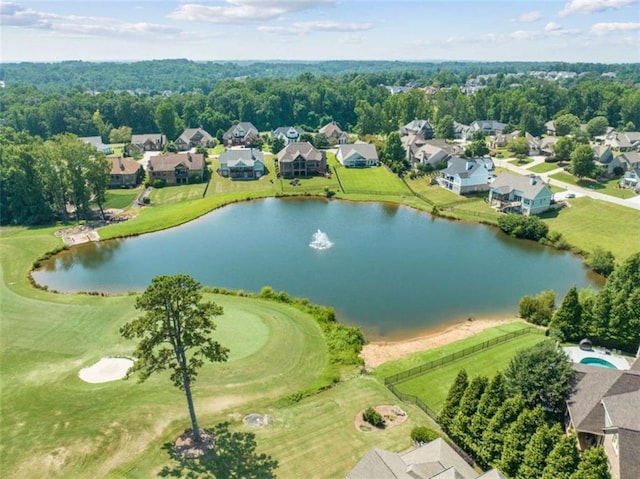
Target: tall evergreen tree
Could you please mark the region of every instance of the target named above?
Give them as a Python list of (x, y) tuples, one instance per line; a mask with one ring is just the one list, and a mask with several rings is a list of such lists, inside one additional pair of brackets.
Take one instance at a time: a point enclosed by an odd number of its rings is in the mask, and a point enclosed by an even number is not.
[(465, 369), (461, 369), (458, 373), (449, 391), (444, 403), (443, 407), (439, 413), (437, 419), (439, 426), (446, 432), (448, 432), (451, 422), (457, 413), (461, 400), (468, 386), (468, 377)]
[(537, 479), (546, 465), (547, 458), (557, 443), (564, 434), (559, 424), (555, 424), (551, 426), (542, 423), (537, 429), (531, 438), (524, 451), (523, 461), (516, 475), (517, 479)]
[(545, 419), (544, 413), (539, 406), (534, 409), (527, 409), (523, 410), (516, 420), (506, 431), (501, 456), (497, 462), (496, 467), (506, 475), (514, 478), (524, 461), (524, 453), (527, 446), (533, 436), (540, 425), (544, 423)]
[(498, 372), (491, 380), (488, 386), (483, 393), (478, 404), (477, 410), (471, 419), (471, 423), (468, 430), (471, 441), (470, 440), (471, 449), (476, 456), (481, 442), (482, 435), (491, 420), (505, 400), (505, 392), (504, 377), (502, 373)]
[(576, 471), (580, 460), (575, 436), (571, 435), (567, 436), (562, 436), (549, 455), (547, 461), (546, 465), (541, 474), (539, 479), (570, 479), (571, 475)]
[(561, 341), (573, 341), (580, 340), (584, 333), (584, 329), (582, 323), (582, 308), (579, 301), (577, 288), (574, 286), (569, 289), (560, 306), (555, 312), (549, 325), (550, 333)]
[(482, 465), (486, 467), (494, 465), (500, 459), (502, 452), (506, 429), (517, 419), (525, 407), (523, 398), (519, 394), (505, 400), (490, 421), (482, 436), (482, 440), (480, 446), (477, 451), (477, 458)]
[(481, 398), (488, 384), (488, 377), (480, 375), (473, 378), (465, 392), (461, 400), (457, 414), (453, 419), (450, 426), (450, 436), (467, 451), (473, 451), (473, 442), (470, 432), (472, 418), (476, 412)]
[(611, 479), (611, 474), (609, 468), (608, 459), (602, 446), (588, 448), (582, 455), (580, 462), (575, 472), (570, 477), (570, 479)]

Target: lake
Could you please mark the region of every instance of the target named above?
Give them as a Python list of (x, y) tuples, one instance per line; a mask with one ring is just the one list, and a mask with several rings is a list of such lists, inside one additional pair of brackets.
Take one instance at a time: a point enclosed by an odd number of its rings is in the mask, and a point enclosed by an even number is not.
[(335, 308), (340, 321), (361, 326), (368, 338), (396, 339), (471, 317), (517, 314), (518, 302), (521, 296), (551, 289), (559, 294), (558, 302), (570, 287), (600, 287), (602, 279), (584, 267), (579, 257), (528, 241), (516, 240), (491, 227), (442, 219), (405, 207), (380, 203), (358, 203), (312, 199), (272, 199), (228, 205), (190, 223), (168, 230), (127, 239), (92, 243), (72, 248), (48, 261), (32, 275), (38, 283), (61, 292), (96, 291), (116, 293), (145, 289), (155, 275), (188, 273), (205, 285), (259, 292), (264, 285)]

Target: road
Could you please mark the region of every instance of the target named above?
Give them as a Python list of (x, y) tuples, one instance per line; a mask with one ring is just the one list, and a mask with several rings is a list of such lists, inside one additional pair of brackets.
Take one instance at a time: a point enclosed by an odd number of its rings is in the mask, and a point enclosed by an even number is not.
[[(632, 198), (626, 199), (619, 198), (608, 195), (550, 178), (551, 175), (564, 171), (562, 167), (545, 173), (535, 173), (550, 185), (559, 187), (564, 189), (565, 193), (557, 193), (553, 196), (556, 200), (565, 198), (566, 193), (574, 193), (576, 197), (587, 196), (599, 200), (639, 210), (640, 210), (640, 195), (637, 195)], [(544, 162), (544, 157), (533, 157), (534, 161), (523, 167), (508, 163), (514, 158), (506, 159), (494, 159), (494, 164), (499, 167), (515, 172), (522, 175), (529, 175), (533, 173), (527, 169)]]

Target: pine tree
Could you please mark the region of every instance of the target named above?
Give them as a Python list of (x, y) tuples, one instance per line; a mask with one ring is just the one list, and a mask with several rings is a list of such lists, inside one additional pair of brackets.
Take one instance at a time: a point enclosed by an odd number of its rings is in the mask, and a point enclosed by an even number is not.
[(562, 436), (549, 455), (547, 463), (540, 476), (540, 479), (570, 479), (571, 475), (576, 471), (580, 460), (577, 448), (576, 439), (574, 435)]
[(501, 372), (498, 372), (491, 381), (481, 397), (475, 414), (473, 415), (469, 429), (470, 443), (472, 451), (476, 456), (480, 445), (482, 435), (491, 420), (505, 400), (505, 394), (504, 377)]
[(522, 464), (516, 476), (519, 479), (537, 479), (546, 465), (547, 458), (556, 444), (562, 436), (563, 432), (559, 424), (555, 424), (551, 427), (546, 424), (541, 424), (531, 438), (524, 451), (524, 456)]
[(608, 460), (603, 448), (599, 446), (588, 449), (583, 453), (576, 471), (571, 475), (570, 479), (611, 479), (609, 468)]
[(462, 398), (456, 415), (453, 419), (450, 426), (450, 436), (461, 446), (468, 451), (472, 450), (470, 446), (473, 442), (470, 436), (470, 428), (472, 418), (476, 411), (481, 398), (488, 384), (488, 378), (482, 375), (474, 377), (471, 381)]
[(579, 301), (577, 288), (574, 285), (566, 294), (560, 306), (554, 315), (549, 326), (550, 331), (562, 341), (575, 341), (580, 339), (584, 334), (584, 329), (582, 323), (582, 308)]
[(532, 410), (528, 409), (523, 410), (516, 420), (506, 431), (504, 441), (503, 448), (501, 456), (496, 465), (499, 470), (509, 477), (515, 477), (524, 460), (524, 452), (527, 446), (540, 424), (544, 423), (545, 417), (541, 407), (539, 406)]
[(437, 419), (438, 423), (443, 430), (448, 433), (450, 424), (458, 410), (460, 402), (468, 386), (468, 377), (465, 369), (461, 369), (455, 379), (454, 382), (450, 388), (443, 407), (439, 413)]
[(493, 466), (500, 457), (502, 452), (504, 439), (504, 434), (509, 425), (516, 420), (525, 407), (524, 401), (521, 395), (517, 395), (507, 399), (500, 407), (490, 421), (482, 436), (482, 440), (477, 450), (477, 459), (484, 467)]

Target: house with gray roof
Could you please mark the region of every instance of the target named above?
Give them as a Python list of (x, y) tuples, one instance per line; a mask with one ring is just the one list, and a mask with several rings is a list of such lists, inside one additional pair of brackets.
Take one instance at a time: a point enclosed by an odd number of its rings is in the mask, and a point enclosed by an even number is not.
[(620, 163), (620, 165), (625, 171), (629, 171), (635, 169), (640, 166), (640, 155), (634, 151), (626, 152), (614, 158)]
[(626, 172), (624, 174), (620, 181), (620, 186), (624, 188), (629, 188), (639, 193), (640, 193), (640, 166), (639, 166)]
[(448, 160), (448, 167), (440, 171), (440, 177), (436, 180), (440, 186), (459, 195), (476, 192), (488, 191), (489, 187), (489, 172), (486, 167), (484, 162), (480, 162), (474, 159), (465, 159), (453, 157)]
[(358, 168), (376, 166), (379, 164), (379, 157), (375, 145), (359, 141), (358, 141), (352, 144), (346, 144), (338, 145), (337, 149), (336, 158), (344, 167), (354, 167)]
[(338, 144), (343, 144), (347, 143), (349, 139), (348, 134), (339, 128), (337, 124), (333, 121), (320, 128), (318, 133), (325, 136), (330, 142), (334, 142)]
[(198, 154), (190, 153), (165, 153), (164, 155), (152, 156), (149, 161), (147, 169), (149, 178), (149, 182), (153, 185), (154, 181), (161, 180), (166, 186), (181, 185), (188, 184), (195, 181), (198, 182), (203, 181), (205, 168), (206, 166), (203, 154)]
[(612, 369), (577, 363), (573, 364), (575, 375), (575, 383), (571, 396), (567, 402), (568, 416), (568, 430), (576, 433), (579, 447), (583, 450), (593, 446), (602, 445), (609, 461), (612, 479), (638, 479), (640, 475), (640, 362), (637, 358), (629, 370)]
[(489, 201), (492, 206), (500, 212), (511, 213), (519, 213), (526, 216), (539, 214), (549, 209), (553, 195), (548, 185), (538, 176), (532, 174), (527, 176), (522, 176), (512, 173), (504, 171), (499, 174), (493, 181), (489, 189)]
[(503, 130), (507, 127), (507, 124), (502, 123), (495, 120), (475, 120), (470, 126), (473, 133), (477, 131), (481, 131), (487, 136), (494, 136), (502, 134)]
[(167, 143), (167, 140), (165, 135), (158, 133), (154, 133), (152, 134), (142, 134), (132, 135), (130, 144), (126, 145), (128, 155), (141, 154), (147, 151), (161, 151)]
[(414, 135), (419, 136), (426, 140), (433, 138), (435, 130), (431, 122), (427, 119), (423, 119), (419, 120), (414, 120), (408, 123), (400, 128), (399, 132), (401, 136), (410, 135)]
[(327, 171), (326, 159), (325, 155), (308, 142), (291, 143), (278, 153), (277, 158), (278, 167), (280, 176), (287, 178), (305, 177), (315, 175), (325, 175)]
[(228, 147), (235, 146), (249, 146), (255, 144), (259, 138), (259, 133), (256, 127), (251, 122), (239, 122), (228, 129), (223, 135), (223, 139), (224, 145)]
[(399, 454), (376, 448), (369, 451), (346, 476), (346, 479), (497, 479), (507, 479), (500, 472), (494, 469), (483, 474), (479, 474), (451, 447), (441, 437), (424, 445), (403, 454)]
[(454, 134), (456, 139), (469, 140), (472, 138), (474, 131), (471, 126), (456, 122), (454, 122)]
[(200, 145), (209, 148), (213, 148), (215, 145), (215, 140), (208, 132), (201, 128), (189, 128), (184, 130), (184, 131), (174, 142), (178, 150), (185, 151)]
[(291, 143), (299, 141), (300, 137), (305, 131), (298, 127), (292, 127), (286, 126), (284, 127), (280, 127), (276, 129), (271, 132), (271, 138), (279, 138), (283, 140), (285, 144), (285, 146)]
[(638, 150), (640, 147), (640, 132), (619, 132), (613, 131), (607, 135), (604, 140), (604, 144), (611, 147), (612, 150), (624, 152), (629, 151)]
[(112, 154), (113, 150), (111, 146), (103, 143), (100, 136), (93, 136), (89, 137), (80, 137), (79, 139), (85, 143), (90, 145), (94, 147), (97, 151), (102, 153), (106, 155)]
[(233, 180), (243, 180), (258, 179), (265, 175), (265, 168), (262, 151), (254, 148), (248, 149), (232, 149), (226, 151), (219, 156), (220, 165), (219, 172), (221, 176), (229, 178)]

